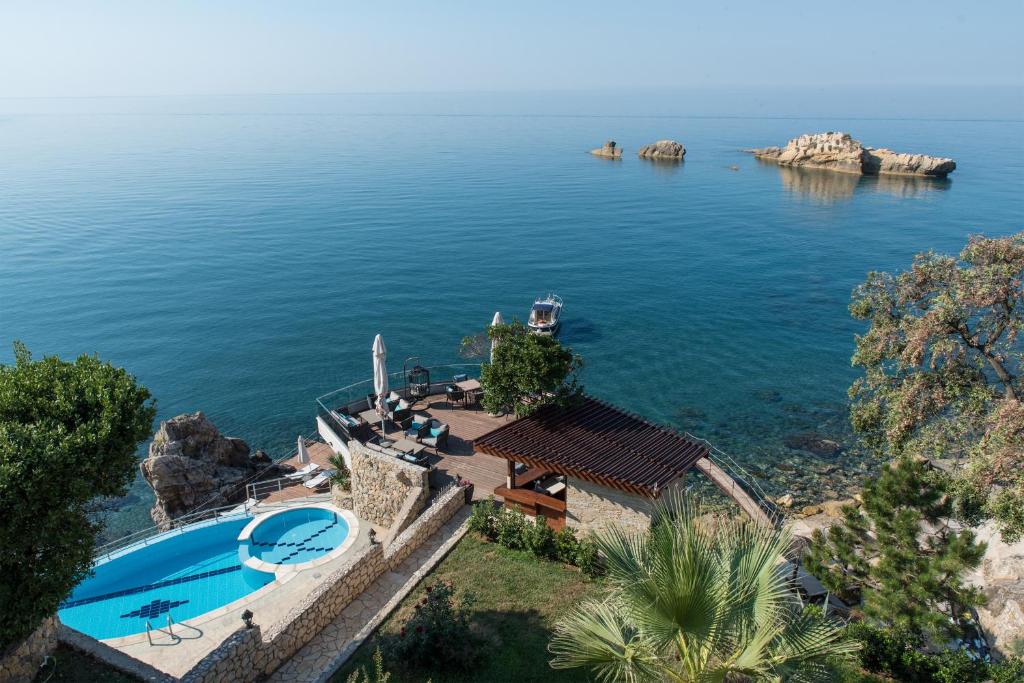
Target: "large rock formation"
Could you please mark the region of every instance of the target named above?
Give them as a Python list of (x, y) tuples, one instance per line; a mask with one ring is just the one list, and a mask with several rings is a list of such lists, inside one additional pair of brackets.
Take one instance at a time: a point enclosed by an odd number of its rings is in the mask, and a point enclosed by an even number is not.
[(638, 155), (641, 158), (668, 160), (682, 160), (686, 153), (685, 147), (681, 144), (673, 140), (660, 140), (652, 144), (645, 145), (639, 150)]
[(897, 153), (887, 149), (875, 149), (867, 147), (847, 133), (827, 132), (800, 136), (789, 141), (785, 147), (770, 147), (749, 150), (758, 158), (787, 166), (804, 166), (865, 175), (892, 174), (944, 177), (957, 168), (953, 159), (933, 157), (919, 154)]
[(622, 150), (614, 140), (609, 140), (600, 148), (591, 150), (591, 154), (607, 158), (621, 158)]
[(162, 528), (169, 528), (172, 520), (201, 505), (211, 508), (245, 500), (245, 486), (241, 484), (254, 476), (276, 474), (278, 468), (262, 450), (250, 455), (250, 447), (241, 439), (223, 436), (201, 411), (190, 415), (183, 414), (162, 422), (149, 448), (148, 456), (140, 465), (143, 476), (154, 490), (156, 501), (151, 511), (152, 518)]
[(1024, 541), (1008, 544), (1001, 539), (994, 525), (990, 521), (977, 530), (977, 540), (987, 542), (986, 551), (979, 568), (965, 579), (980, 587), (988, 599), (987, 606), (977, 608), (980, 623), (991, 646), (1005, 656), (1012, 654), (1015, 644), (1024, 644)]

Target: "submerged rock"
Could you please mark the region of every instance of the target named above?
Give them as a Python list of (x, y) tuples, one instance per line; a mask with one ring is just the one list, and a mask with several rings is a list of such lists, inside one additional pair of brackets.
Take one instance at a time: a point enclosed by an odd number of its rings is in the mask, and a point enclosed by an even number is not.
[(955, 160), (918, 154), (898, 153), (884, 148), (876, 149), (866, 147), (848, 133), (828, 132), (800, 136), (789, 141), (786, 146), (781, 148), (777, 146), (748, 150), (758, 158), (785, 166), (797, 166), (819, 168), (856, 174), (868, 175), (891, 174), (945, 177), (956, 168)]
[(169, 528), (172, 520), (202, 505), (212, 508), (242, 501), (245, 497), (244, 482), (255, 475), (276, 473), (277, 469), (268, 455), (261, 451), (251, 456), (249, 446), (242, 439), (223, 436), (202, 412), (183, 414), (162, 422), (149, 448), (148, 456), (140, 465), (143, 476), (154, 490), (156, 500), (150, 515), (160, 528)]
[(591, 150), (591, 154), (606, 158), (621, 158), (622, 150), (614, 140), (608, 140), (602, 147)]
[(668, 160), (682, 160), (686, 153), (685, 147), (681, 144), (673, 140), (660, 140), (652, 144), (645, 145), (639, 150), (638, 155), (641, 158)]
[(842, 448), (839, 443), (814, 432), (802, 432), (789, 435), (784, 438), (783, 442), (786, 447), (791, 449), (807, 451), (820, 456), (830, 456), (835, 455), (840, 452)]

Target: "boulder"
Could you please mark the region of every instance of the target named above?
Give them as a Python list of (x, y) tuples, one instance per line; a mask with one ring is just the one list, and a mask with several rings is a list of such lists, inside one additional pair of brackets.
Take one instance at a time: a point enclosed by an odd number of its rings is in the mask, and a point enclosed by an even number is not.
[(660, 140), (652, 144), (645, 145), (639, 149), (638, 156), (642, 158), (668, 160), (682, 160), (686, 153), (685, 147), (681, 144), (673, 140)]
[(841, 445), (837, 442), (827, 438), (815, 432), (803, 432), (787, 435), (783, 440), (784, 445), (790, 449), (807, 451), (819, 456), (831, 456), (835, 455), (841, 451)]
[(990, 646), (1005, 656), (1012, 654), (1015, 643), (1024, 643), (1024, 540), (1011, 543), (1004, 542), (990, 521), (977, 530), (977, 539), (988, 544), (979, 568), (964, 578), (980, 588), (988, 599), (987, 605), (977, 608), (979, 620)]
[(748, 150), (758, 158), (785, 166), (810, 167), (863, 175), (891, 174), (945, 177), (956, 168), (955, 160), (918, 154), (897, 153), (887, 149), (875, 149), (865, 146), (848, 133), (835, 132), (802, 135), (789, 141), (785, 147), (768, 147)]
[(795, 502), (794, 495), (788, 493), (781, 496), (775, 500), (776, 505), (782, 508), (792, 508)]
[(602, 147), (591, 150), (591, 154), (606, 158), (621, 158), (622, 150), (614, 140), (608, 140)]
[(162, 528), (170, 528), (172, 520), (202, 505), (212, 508), (242, 501), (246, 498), (244, 482), (256, 476), (275, 472), (271, 458), (261, 450), (251, 456), (249, 446), (242, 439), (223, 436), (202, 412), (183, 414), (162, 422), (149, 448), (148, 456), (140, 465), (143, 476), (154, 490), (156, 501), (151, 511), (152, 518)]

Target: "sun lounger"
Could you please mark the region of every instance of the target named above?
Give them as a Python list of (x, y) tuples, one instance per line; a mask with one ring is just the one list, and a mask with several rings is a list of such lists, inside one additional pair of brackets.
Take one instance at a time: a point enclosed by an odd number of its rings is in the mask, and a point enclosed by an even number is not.
[(286, 478), (292, 480), (300, 480), (315, 473), (320, 470), (320, 466), (314, 463), (310, 463), (300, 469), (290, 474), (283, 475)]
[(302, 483), (304, 487), (315, 490), (327, 484), (329, 481), (331, 474), (327, 472), (321, 472), (321, 473), (312, 478)]

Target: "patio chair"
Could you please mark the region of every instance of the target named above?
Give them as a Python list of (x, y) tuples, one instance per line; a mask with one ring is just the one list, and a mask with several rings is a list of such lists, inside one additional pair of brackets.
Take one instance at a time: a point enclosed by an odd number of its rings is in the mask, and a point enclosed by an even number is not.
[(435, 449), (435, 452), (442, 448), (446, 449), (450, 430), (448, 425), (432, 418), (427, 425), (428, 429), (428, 435), (421, 438), (420, 443)]
[(308, 463), (308, 464), (292, 473), (284, 475), (284, 478), (295, 481), (300, 480), (315, 473), (320, 470), (320, 466), (315, 463)]
[(428, 415), (422, 414), (414, 414), (411, 419), (410, 425), (405, 432), (405, 437), (411, 440), (418, 441), (427, 435), (431, 419)]
[(463, 401), (465, 397), (465, 391), (453, 383), (446, 386), (446, 401), (450, 408), (451, 404)]

